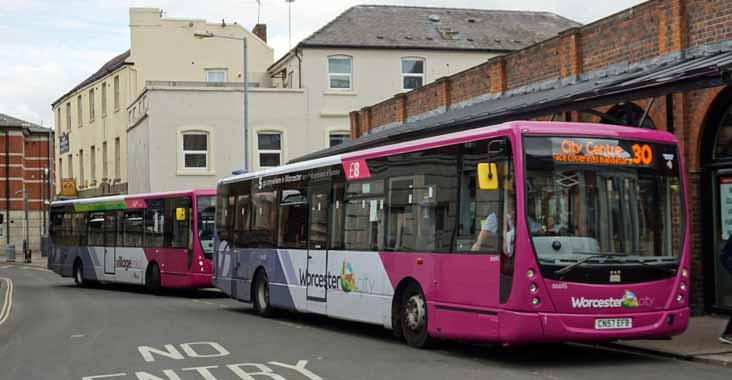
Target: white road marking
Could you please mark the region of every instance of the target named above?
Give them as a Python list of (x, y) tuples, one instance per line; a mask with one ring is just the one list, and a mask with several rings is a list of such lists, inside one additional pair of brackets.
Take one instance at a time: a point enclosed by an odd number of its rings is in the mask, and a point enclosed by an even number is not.
[(306, 328), (308, 328), (308, 326), (301, 325), (289, 322), (281, 321), (274, 321), (277, 323), (282, 325), (299, 329)]
[(13, 266), (9, 265), (2, 265), (4, 266), (0, 266), (0, 269), (7, 269)]
[(83, 334), (74, 334), (73, 336), (72, 334), (70, 338), (75, 339), (82, 338), (86, 336)]
[(13, 283), (9, 278), (2, 277), (0, 279), (5, 280), (7, 284), (2, 309), (0, 309), (0, 325), (2, 325), (7, 319), (10, 314), (12, 307)]

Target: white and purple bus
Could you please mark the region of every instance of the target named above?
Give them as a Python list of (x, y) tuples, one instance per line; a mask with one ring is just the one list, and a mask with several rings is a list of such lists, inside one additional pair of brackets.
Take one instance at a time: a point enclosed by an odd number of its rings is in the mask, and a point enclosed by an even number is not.
[(685, 331), (689, 316), (689, 246), (683, 164), (673, 134), (620, 126), (570, 123), (514, 122), (330, 156), (222, 179), (218, 184), (216, 212), (217, 240), (214, 258), (214, 285), (238, 300), (252, 302), (257, 313), (267, 316), (275, 309), (286, 309), (384, 325), (413, 346), (422, 347), (435, 337), (515, 344), (572, 340), (591, 341), (669, 337)]
[(92, 282), (113, 282), (145, 285), (153, 293), (161, 288), (203, 288), (213, 286), (211, 281), (215, 209), (215, 191), (210, 189), (162, 193), (112, 196), (52, 202), (51, 207), (51, 247), (48, 262), (48, 268), (65, 277), (73, 277), (77, 285), (82, 286)]

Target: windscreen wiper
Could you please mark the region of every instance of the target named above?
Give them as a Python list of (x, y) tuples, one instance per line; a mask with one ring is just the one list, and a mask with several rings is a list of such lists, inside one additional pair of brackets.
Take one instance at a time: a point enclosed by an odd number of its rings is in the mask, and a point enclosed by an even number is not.
[(586, 257), (576, 262), (555, 271), (553, 274), (563, 276), (590, 260), (600, 258), (611, 258), (620, 256), (624, 257), (625, 256), (630, 256), (626, 254), (604, 254), (593, 254)]
[(667, 274), (676, 275), (678, 270), (674, 268), (670, 268), (660, 267), (646, 262), (641, 259), (638, 259), (637, 262), (642, 265), (645, 266), (649, 267)]

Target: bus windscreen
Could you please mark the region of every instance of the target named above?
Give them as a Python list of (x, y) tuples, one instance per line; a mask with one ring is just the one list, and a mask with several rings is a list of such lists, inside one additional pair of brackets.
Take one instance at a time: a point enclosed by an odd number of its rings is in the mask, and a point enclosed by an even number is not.
[(598, 283), (613, 282), (613, 278), (603, 274), (603, 278), (592, 278), (592, 268), (605, 267), (634, 268), (633, 275), (624, 277), (623, 282), (643, 279), (672, 277), (677, 269), (683, 246), (684, 212), (678, 153), (675, 145), (642, 141), (581, 137), (525, 137), (526, 175), (526, 219), (535, 252), (543, 274), (549, 278)]

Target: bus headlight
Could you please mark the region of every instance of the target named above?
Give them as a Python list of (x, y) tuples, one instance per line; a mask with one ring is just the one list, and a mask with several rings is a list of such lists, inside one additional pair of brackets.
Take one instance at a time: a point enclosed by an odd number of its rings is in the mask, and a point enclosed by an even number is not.
[(682, 268), (682, 269), (681, 273), (683, 277), (688, 277), (688, 269), (686, 268)]
[(676, 299), (677, 299), (678, 302), (683, 302), (684, 300), (684, 299), (683, 295), (679, 294)]
[(538, 306), (540, 303), (540, 299), (539, 297), (536, 297), (532, 298), (532, 305), (534, 306)]
[(199, 260), (199, 265), (201, 266), (205, 265), (204, 264), (202, 260)]
[(687, 285), (686, 283), (682, 281), (680, 284), (680, 289), (685, 291), (687, 289)]
[(535, 283), (531, 283), (529, 286), (529, 289), (531, 293), (535, 293), (538, 289), (538, 287)]
[(527, 272), (527, 277), (529, 278), (533, 278), (535, 275), (535, 271), (533, 269), (529, 269)]

